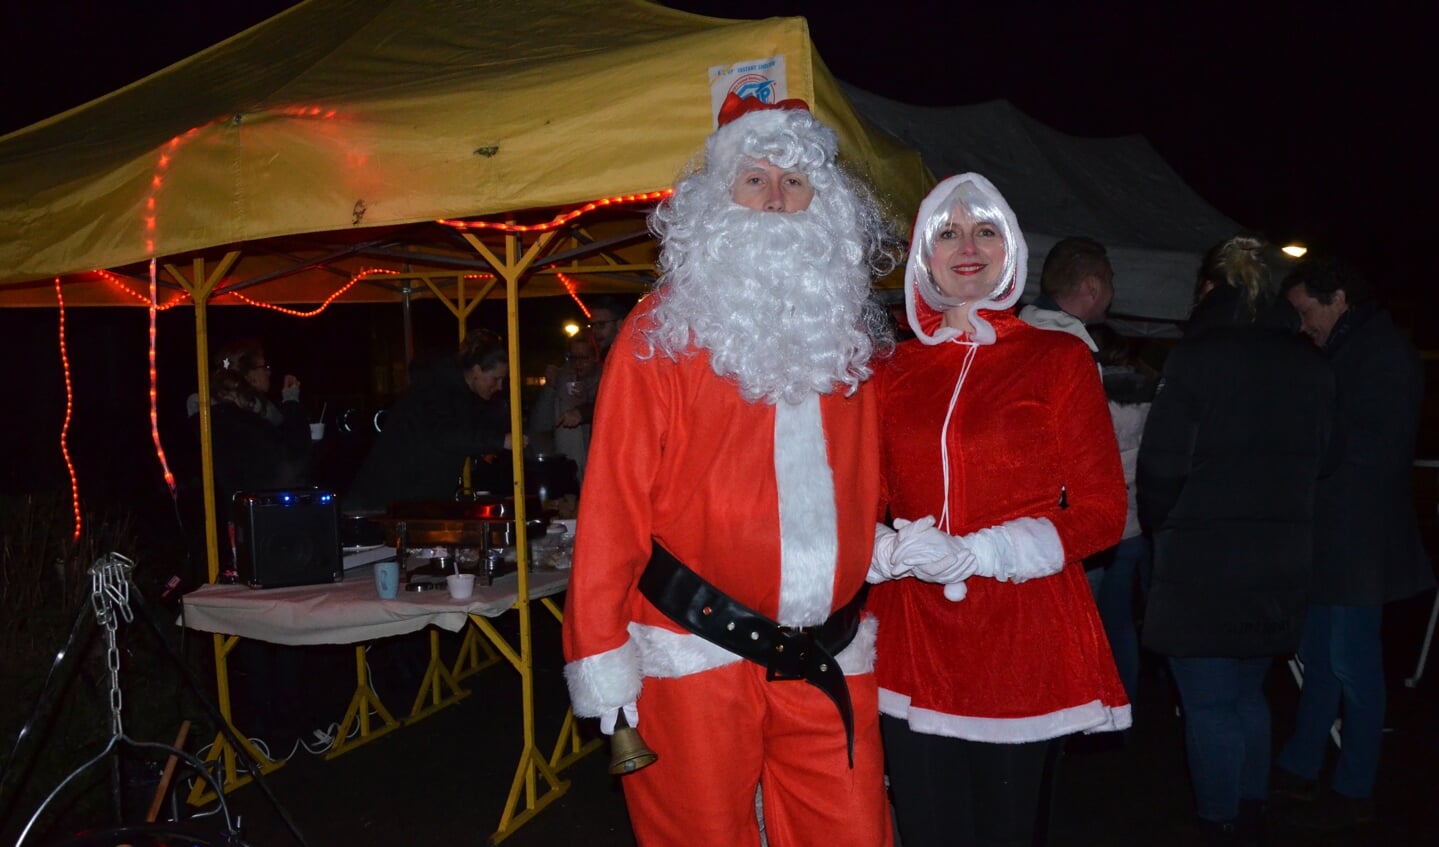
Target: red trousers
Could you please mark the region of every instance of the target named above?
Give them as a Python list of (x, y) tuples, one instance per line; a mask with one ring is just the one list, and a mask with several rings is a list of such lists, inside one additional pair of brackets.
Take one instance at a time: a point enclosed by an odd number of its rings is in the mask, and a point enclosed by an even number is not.
[(621, 779), (637, 843), (643, 847), (756, 847), (760, 842), (755, 810), (755, 787), (762, 786), (766, 837), (770, 847), (892, 847), (892, 835), (887, 797), (883, 784), (883, 754), (878, 726), (877, 689), (873, 674), (847, 677), (855, 721), (854, 769), (849, 767), (844, 729), (836, 707), (821, 690), (802, 681), (765, 681), (765, 668), (745, 661), (676, 679), (646, 678), (638, 704), (640, 734), (660, 758), (651, 766)]

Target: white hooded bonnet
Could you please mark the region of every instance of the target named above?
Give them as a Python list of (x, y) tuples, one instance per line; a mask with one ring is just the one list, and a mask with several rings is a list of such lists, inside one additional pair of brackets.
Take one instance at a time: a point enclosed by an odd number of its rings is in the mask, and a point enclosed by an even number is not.
[[(967, 305), (973, 331), (968, 340), (981, 346), (995, 342), (994, 328), (977, 314), (981, 310), (1004, 310), (1013, 306), (1022, 294), (1027, 271), (1027, 245), (1014, 214), (1000, 192), (982, 175), (966, 173), (944, 179), (922, 201), (914, 226), (905, 279), (905, 297), (909, 326), (919, 340), (930, 346), (960, 338), (959, 330), (942, 325), (943, 312), (965, 303), (946, 296), (937, 286), (928, 267), (935, 238), (950, 218), (952, 210), (958, 206), (968, 207), (977, 219), (990, 221), (1000, 227), (1006, 246), (1005, 264), (998, 283), (990, 296)], [(921, 315), (919, 300), (931, 311)], [(970, 195), (971, 203), (965, 203), (961, 198), (964, 193)], [(972, 201), (977, 197), (985, 205), (979, 206)], [(926, 325), (934, 329), (932, 334), (926, 331)]]

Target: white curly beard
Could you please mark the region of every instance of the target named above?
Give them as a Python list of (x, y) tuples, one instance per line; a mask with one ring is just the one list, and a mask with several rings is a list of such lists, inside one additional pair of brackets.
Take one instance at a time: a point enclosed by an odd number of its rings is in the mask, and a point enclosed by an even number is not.
[(712, 370), (719, 376), (735, 379), (746, 401), (795, 402), (812, 393), (826, 394), (841, 386), (852, 392), (870, 373), (867, 364), (875, 345), (870, 333), (879, 327), (877, 309), (867, 302), (870, 282), (864, 235), (826, 221), (819, 207), (796, 213), (762, 212), (731, 204), (695, 225), (669, 231), (665, 241), (667, 272), (660, 284), (662, 295), (646, 333), (655, 347), (673, 358), (683, 354), (690, 344), (709, 352)]

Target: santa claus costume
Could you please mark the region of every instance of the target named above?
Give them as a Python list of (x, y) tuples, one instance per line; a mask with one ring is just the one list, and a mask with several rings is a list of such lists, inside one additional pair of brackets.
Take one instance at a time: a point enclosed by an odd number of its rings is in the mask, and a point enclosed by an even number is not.
[[(866, 385), (874, 310), (864, 303), (876, 216), (833, 166), (836, 138), (805, 111), (784, 108), (755, 111), (723, 124), (707, 144), (704, 170), (680, 182), (676, 195), (655, 214), (662, 241), (661, 288), (629, 317), (606, 362), (580, 510), (564, 628), (567, 678), (576, 715), (601, 717), (603, 728), (622, 710), (659, 757), (656, 763), (621, 780), (639, 844), (729, 847), (760, 844), (754, 794), (761, 789), (768, 844), (872, 847), (891, 844), (873, 672), (874, 622), (858, 617), (880, 501), (876, 399)], [(802, 171), (816, 192), (808, 210), (791, 214), (752, 211), (729, 200), (739, 163), (760, 160)], [(849, 625), (832, 654), (785, 679), (745, 650), (750, 637), (779, 645), (795, 627), (826, 627), (842, 617)], [(686, 580), (653, 587), (658, 568), (673, 577), (678, 562)], [(676, 619), (691, 614), (694, 628)]]
[[(921, 565), (874, 586), (868, 605), (880, 622), (876, 667), (896, 811), (906, 847), (935, 843), (1005, 843), (1033, 824), (1046, 750), (1005, 761), (1018, 748), (1073, 733), (1120, 729), (1130, 725), (1129, 711), (1080, 560), (1119, 541), (1126, 515), (1126, 489), (1100, 380), (1085, 345), (1069, 335), (1030, 328), (1009, 311), (1021, 293), (1027, 249), (1017, 223), (999, 192), (982, 176), (967, 174), (943, 181), (920, 206), (905, 285), (909, 321), (918, 338), (901, 344), (876, 370), (881, 407), (881, 458), (890, 509), (898, 527), (932, 519), (944, 545), (966, 563), (936, 585)], [(962, 208), (975, 220), (990, 222), (1002, 232), (1007, 250), (1003, 272), (988, 296), (962, 303), (940, 290), (929, 267), (935, 237)], [(1012, 746), (1005, 750), (957, 744), (971, 760), (962, 766), (945, 761), (947, 746), (939, 738)], [(964, 333), (944, 324), (949, 310), (962, 310), (971, 327)], [(992, 790), (1007, 779), (1013, 784), (997, 800)]]

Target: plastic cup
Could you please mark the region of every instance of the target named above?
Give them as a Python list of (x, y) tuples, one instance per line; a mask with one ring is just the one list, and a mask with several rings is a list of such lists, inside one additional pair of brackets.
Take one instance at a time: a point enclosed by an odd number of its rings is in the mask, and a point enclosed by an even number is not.
[(475, 574), (449, 574), (446, 579), (451, 599), (462, 600), (469, 599), (473, 593)]
[(323, 422), (309, 423), (310, 435), (312, 441), (319, 441), (323, 439), (326, 425)]
[(374, 570), (374, 574), (377, 592), (381, 599), (395, 599), (398, 593), (399, 573), (399, 566), (397, 562), (390, 561), (376, 563)]

